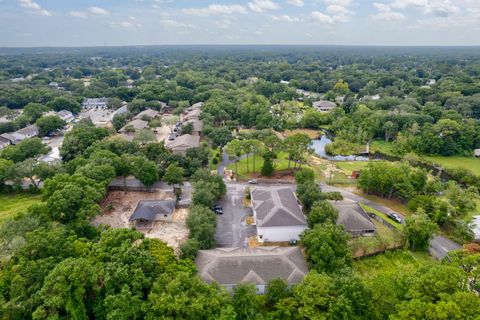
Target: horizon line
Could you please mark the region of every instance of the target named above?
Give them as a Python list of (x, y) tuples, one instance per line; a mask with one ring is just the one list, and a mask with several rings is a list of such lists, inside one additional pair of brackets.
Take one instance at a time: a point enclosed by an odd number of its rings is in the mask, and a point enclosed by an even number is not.
[(0, 47), (0, 50), (7, 49), (66, 49), (99, 48), (117, 48), (140, 47), (239, 47), (243, 46), (258, 47), (270, 47), (274, 46), (281, 47), (367, 47), (378, 48), (387, 47), (396, 48), (400, 47), (407, 48), (480, 48), (480, 44), (471, 45), (465, 44), (454, 45), (416, 44), (127, 44), (125, 45), (94, 45), (64, 46), (58, 45), (47, 46), (49, 45), (41, 46), (4, 46)]

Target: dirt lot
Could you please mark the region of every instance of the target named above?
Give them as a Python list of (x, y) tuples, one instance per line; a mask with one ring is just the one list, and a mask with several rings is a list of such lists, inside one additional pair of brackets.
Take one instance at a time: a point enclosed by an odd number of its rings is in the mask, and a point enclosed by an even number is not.
[[(164, 200), (173, 198), (173, 193), (161, 191), (151, 192), (136, 192), (110, 191), (101, 205), (103, 210), (103, 214), (95, 218), (92, 222), (93, 225), (99, 225), (101, 224), (108, 225), (114, 228), (129, 228), (133, 226), (128, 220), (140, 200)], [(184, 242), (188, 237), (188, 229), (185, 223), (188, 213), (188, 209), (176, 209), (173, 215), (173, 222), (156, 222), (151, 229), (139, 230), (144, 233), (146, 237), (159, 239), (165, 242), (174, 248), (175, 252), (178, 252), (180, 244)]]

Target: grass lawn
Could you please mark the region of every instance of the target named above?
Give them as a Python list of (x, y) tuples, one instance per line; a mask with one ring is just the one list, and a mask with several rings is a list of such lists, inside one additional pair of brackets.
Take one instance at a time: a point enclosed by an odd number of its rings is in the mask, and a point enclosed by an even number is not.
[(376, 152), (376, 151), (380, 152), (384, 154), (391, 155), (397, 155), (393, 147), (393, 146), (392, 142), (387, 142), (383, 140), (373, 140), (371, 144), (371, 152)]
[(375, 209), (363, 204), (360, 204), (360, 205), (366, 212), (375, 214), (376, 215), (388, 222), (390, 223), (399, 230), (403, 230), (404, 226), (403, 225), (398, 223), (391, 219), (387, 216), (381, 212)]
[(475, 174), (480, 176), (480, 158), (470, 157), (452, 156), (448, 157), (444, 156), (425, 156), (424, 158), (432, 162), (440, 165), (445, 168), (449, 169), (458, 168), (463, 168), (467, 169), (471, 171)]
[(426, 253), (415, 252), (415, 253), (405, 250), (400, 250), (398, 251), (393, 251), (362, 259), (354, 262), (353, 267), (363, 279), (371, 279), (376, 277), (380, 274), (387, 272), (394, 274), (399, 270), (409, 271), (413, 273), (421, 267), (425, 265), (438, 263)]
[(364, 197), (369, 200), (385, 206), (394, 210), (406, 216), (411, 215), (412, 213), (400, 200), (393, 198), (390, 199), (386, 198), (382, 198), (375, 195), (368, 195)]
[(41, 201), (41, 195), (23, 194), (2, 194), (0, 197), (0, 223), (2, 223), (6, 220), (14, 217), (18, 214), (25, 211), (28, 207)]
[(368, 161), (361, 161), (349, 162), (338, 161), (336, 164), (337, 168), (343, 171), (348, 175), (352, 175), (353, 170), (354, 171), (358, 171), (365, 168), (368, 164)]
[[(237, 163), (238, 167), (238, 178), (243, 179), (247, 179), (251, 173), (258, 173), (260, 172), (264, 162), (264, 158), (257, 154), (255, 161), (255, 171), (253, 171), (253, 156), (248, 157), (248, 163), (249, 169), (247, 173), (247, 158), (241, 160)], [(281, 151), (278, 155), (277, 159), (274, 159), (274, 163), (275, 171), (287, 170), (288, 164), (287, 153)], [(236, 167), (236, 163), (232, 163), (226, 168), (235, 172)], [(291, 168), (295, 167), (294, 166), (294, 162), (291, 162)], [(308, 167), (308, 165), (302, 165), (302, 167)]]

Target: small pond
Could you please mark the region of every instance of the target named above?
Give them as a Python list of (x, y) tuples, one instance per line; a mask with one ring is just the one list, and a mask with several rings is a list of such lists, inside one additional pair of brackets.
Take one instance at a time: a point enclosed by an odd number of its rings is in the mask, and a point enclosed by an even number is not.
[(325, 148), (325, 146), (333, 142), (332, 141), (332, 140), (327, 137), (327, 135), (323, 135), (320, 139), (316, 139), (311, 141), (311, 147), (317, 155), (323, 158), (334, 161), (370, 161), (369, 157), (356, 155), (336, 156), (332, 156), (327, 154)]

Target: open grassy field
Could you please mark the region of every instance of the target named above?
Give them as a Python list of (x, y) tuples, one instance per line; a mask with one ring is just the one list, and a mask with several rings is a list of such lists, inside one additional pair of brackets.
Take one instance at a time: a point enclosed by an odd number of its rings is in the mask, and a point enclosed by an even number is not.
[(15, 217), (18, 214), (25, 211), (28, 207), (41, 201), (41, 195), (23, 194), (0, 194), (0, 223), (2, 223), (8, 219)]
[(475, 174), (480, 176), (480, 158), (470, 157), (453, 156), (449, 157), (441, 156), (425, 156), (425, 160), (426, 159), (436, 164), (438, 164), (445, 168), (449, 169), (458, 168), (463, 168), (467, 169), (471, 171)]
[[(253, 171), (253, 156), (248, 157), (248, 171), (247, 168), (247, 158), (238, 161), (238, 177), (241, 179), (247, 179), (251, 173), (258, 173), (260, 172), (264, 162), (264, 158), (257, 154), (255, 161), (255, 171)], [(277, 159), (274, 159), (274, 166), (276, 171), (286, 170), (288, 168), (288, 164), (287, 153), (281, 151), (278, 155)], [(237, 164), (233, 163), (228, 165), (227, 169), (235, 171), (236, 165)], [(291, 168), (295, 167), (294, 166), (294, 162), (291, 162)], [(309, 167), (306, 165), (302, 165), (302, 167)]]
[(393, 147), (393, 145), (391, 142), (387, 142), (383, 140), (376, 140), (372, 141), (370, 146), (371, 148), (371, 152), (380, 152), (384, 154), (391, 155), (397, 155)]
[[(420, 158), (432, 163), (437, 164), (443, 167), (448, 169), (459, 168), (463, 168), (467, 169), (471, 171), (475, 174), (480, 176), (480, 158), (460, 156), (420, 156)], [(377, 140), (376, 140), (371, 143), (371, 149), (373, 152), (378, 151), (388, 155), (397, 155), (394, 150), (393, 143)]]
[(401, 250), (397, 251), (393, 251), (362, 259), (354, 262), (354, 268), (363, 279), (371, 279), (377, 277), (380, 273), (390, 272), (394, 274), (400, 269), (414, 272), (421, 267), (425, 265), (438, 263), (426, 253), (415, 253), (405, 250)]

